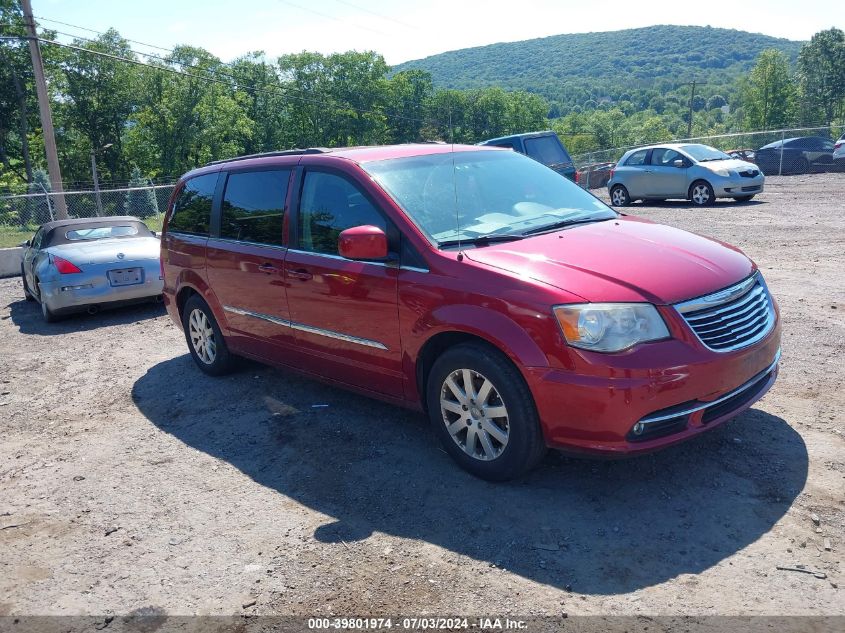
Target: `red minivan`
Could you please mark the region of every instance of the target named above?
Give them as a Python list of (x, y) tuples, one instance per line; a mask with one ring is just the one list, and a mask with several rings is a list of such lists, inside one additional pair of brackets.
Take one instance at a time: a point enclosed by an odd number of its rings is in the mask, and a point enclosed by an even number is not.
[(532, 159), (511, 151), (489, 147), (423, 144), (396, 146), (280, 152), (216, 162), (186, 174), (175, 188), (162, 233), (161, 250), (165, 302), (170, 315), (184, 330), (190, 352), (200, 369), (215, 376), (229, 370), (236, 355), (288, 368), (367, 395), (425, 411), (450, 455), (469, 472), (492, 481), (513, 478), (537, 464), (548, 447), (600, 454), (632, 454), (664, 447), (704, 432), (754, 404), (775, 381), (780, 353), (779, 310), (755, 264), (735, 247), (640, 218), (618, 214), (594, 196)]

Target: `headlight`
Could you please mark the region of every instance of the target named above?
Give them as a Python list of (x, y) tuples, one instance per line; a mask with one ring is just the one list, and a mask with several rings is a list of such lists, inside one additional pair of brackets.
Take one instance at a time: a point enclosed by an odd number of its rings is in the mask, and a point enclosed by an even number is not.
[(732, 175), (730, 170), (723, 168), (721, 169), (714, 169), (713, 172), (717, 175), (723, 177), (729, 177)]
[(553, 309), (567, 343), (572, 346), (592, 351), (607, 352), (618, 352), (629, 348), (639, 343), (669, 338), (669, 332), (661, 316), (653, 305), (642, 303), (596, 303), (558, 306)]

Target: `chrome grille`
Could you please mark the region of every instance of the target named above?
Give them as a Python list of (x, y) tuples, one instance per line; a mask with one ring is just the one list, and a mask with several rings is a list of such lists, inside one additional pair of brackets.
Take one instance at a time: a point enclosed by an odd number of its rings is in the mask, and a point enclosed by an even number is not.
[(760, 340), (770, 332), (774, 324), (774, 308), (766, 286), (760, 275), (756, 274), (740, 283), (716, 293), (681, 303), (675, 306), (692, 330), (706, 347), (719, 352), (726, 352), (746, 347)]

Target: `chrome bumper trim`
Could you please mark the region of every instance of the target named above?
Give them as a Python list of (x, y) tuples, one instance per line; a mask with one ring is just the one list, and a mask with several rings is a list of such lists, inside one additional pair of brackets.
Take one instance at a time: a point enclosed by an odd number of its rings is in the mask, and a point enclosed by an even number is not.
[(693, 413), (710, 408), (734, 397), (740, 394), (748, 389), (776, 367), (781, 357), (781, 349), (779, 348), (776, 353), (773, 362), (765, 369), (737, 388), (715, 400), (702, 403), (673, 413), (661, 415), (653, 415), (642, 418), (639, 422), (647, 425), (665, 420), (687, 416)]

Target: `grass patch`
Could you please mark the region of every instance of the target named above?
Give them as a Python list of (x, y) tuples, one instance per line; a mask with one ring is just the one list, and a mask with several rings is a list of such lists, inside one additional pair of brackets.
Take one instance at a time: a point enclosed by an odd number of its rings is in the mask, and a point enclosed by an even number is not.
[(16, 247), (33, 236), (37, 227), (4, 226), (0, 226), (0, 248)]

